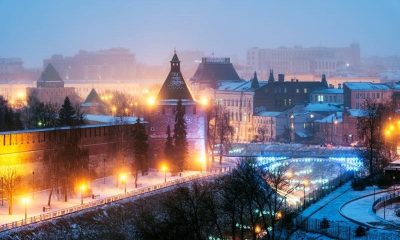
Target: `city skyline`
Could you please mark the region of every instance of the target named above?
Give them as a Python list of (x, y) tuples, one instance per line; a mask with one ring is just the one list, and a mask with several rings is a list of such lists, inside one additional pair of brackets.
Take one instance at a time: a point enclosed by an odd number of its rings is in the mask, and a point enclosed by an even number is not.
[[(360, 43), (362, 57), (400, 55), (400, 48), (397, 43), (400, 39), (400, 34), (394, 31), (399, 20), (400, 3), (396, 1), (387, 1), (383, 4), (375, 1), (364, 1), (362, 5), (357, 2), (338, 1), (332, 2), (307, 1), (299, 3), (254, 1), (253, 4), (222, 1), (218, 2), (204, 1), (200, 3), (177, 1), (160, 2), (154, 1), (141, 2), (121, 1), (114, 2), (102, 1), (86, 1), (77, 5), (75, 1), (59, 2), (36, 1), (32, 3), (27, 1), (17, 2), (0, 2), (0, 25), (2, 36), (0, 47), (0, 57), (21, 57), (27, 67), (42, 67), (42, 60), (54, 54), (73, 55), (82, 49), (92, 51), (117, 47), (129, 48), (136, 56), (138, 61), (157, 65), (162, 64), (170, 57), (174, 48), (181, 50), (202, 50), (206, 55), (227, 56), (244, 62), (247, 49), (253, 47), (269, 48), (301, 46), (306, 47), (322, 46), (331, 47), (342, 47), (354, 42)], [(228, 3), (230, 11), (225, 11)], [(358, 12), (357, 17), (353, 15)]]

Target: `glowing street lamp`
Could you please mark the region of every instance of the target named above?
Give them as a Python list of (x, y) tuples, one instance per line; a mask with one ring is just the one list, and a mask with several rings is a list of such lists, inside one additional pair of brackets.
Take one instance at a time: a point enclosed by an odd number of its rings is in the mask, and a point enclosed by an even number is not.
[(201, 155), (198, 159), (199, 162), (201, 166), (201, 171), (202, 173), (204, 168), (205, 169), (206, 162), (206, 158), (205, 157)]
[(164, 163), (161, 167), (161, 169), (164, 173), (164, 181), (166, 184), (166, 173), (168, 169), (167, 165), (165, 164)]
[(207, 107), (209, 104), (209, 99), (207, 97), (203, 96), (200, 98), (200, 104), (205, 107)]
[(86, 190), (87, 189), (87, 185), (84, 183), (82, 183), (79, 187), (81, 198), (81, 205), (83, 205), (83, 194)]
[(149, 96), (147, 100), (147, 104), (150, 106), (154, 106), (156, 102), (156, 101), (155, 97), (151, 96)]
[(257, 235), (261, 233), (261, 227), (258, 225), (256, 225), (254, 229), (254, 231)]
[(113, 114), (115, 114), (117, 110), (116, 106), (112, 106), (112, 108), (111, 109)]
[(23, 204), (24, 208), (25, 222), (27, 219), (27, 206), (30, 202), (30, 198), (26, 197), (22, 197), (24, 198), (21, 198), (21, 203)]
[(121, 173), (119, 176), (119, 178), (122, 184), (124, 184), (124, 192), (126, 195), (127, 190), (126, 186), (127, 184), (127, 175), (125, 173)]

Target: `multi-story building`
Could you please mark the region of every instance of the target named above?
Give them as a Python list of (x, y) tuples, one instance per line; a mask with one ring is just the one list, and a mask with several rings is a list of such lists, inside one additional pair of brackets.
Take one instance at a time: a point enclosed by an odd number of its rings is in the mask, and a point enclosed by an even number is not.
[(309, 102), (310, 93), (316, 90), (324, 89), (328, 88), (327, 80), (324, 74), (321, 81), (300, 81), (297, 79), (291, 79), (291, 81), (285, 81), (284, 74), (278, 74), (278, 81), (275, 80), (272, 70), (268, 80), (268, 84), (258, 91), (255, 97), (254, 101), (255, 108), (259, 111), (284, 111), (291, 108), (296, 105), (301, 104), (305, 104)]
[(82, 81), (101, 82), (122, 81), (133, 80), (136, 76), (136, 62), (134, 54), (127, 49), (121, 48), (115, 48), (111, 49), (93, 52), (85, 51), (81, 51), (77, 54), (71, 57), (66, 57), (62, 55), (54, 55), (50, 58), (44, 60), (44, 67), (51, 63), (66, 82)]
[(18, 58), (0, 58), (0, 83), (2, 82), (6, 83), (27, 82), (31, 82), (38, 77), (38, 72), (35, 70), (29, 70), (25, 68), (24, 68), (22, 59)]
[(253, 140), (255, 135), (255, 130), (253, 126), (254, 104), (254, 98), (256, 91), (257, 91), (267, 84), (264, 82), (259, 83), (256, 73), (254, 77), (251, 81), (243, 81), (239, 82), (235, 81), (227, 81), (221, 82), (219, 87), (215, 90), (215, 100), (217, 104), (224, 108), (224, 110), (228, 112), (230, 119), (230, 123), (234, 130), (233, 140), (237, 142), (248, 142)]
[(343, 104), (343, 88), (328, 88), (326, 89), (322, 89), (311, 92), (310, 97), (310, 102), (313, 103), (326, 103)]
[(61, 105), (66, 97), (68, 96), (72, 102), (77, 103), (79, 102), (79, 97), (77, 96), (73, 87), (64, 87), (64, 83), (62, 79), (54, 68), (50, 63), (42, 73), (40, 77), (37, 82), (37, 87), (35, 88), (30, 87), (26, 88), (26, 96), (31, 97), (36, 97), (39, 101), (47, 103), (52, 103), (57, 105)]
[(368, 83), (362, 82), (364, 83), (356, 82), (348, 82), (344, 84), (344, 107), (351, 109), (358, 109), (362, 108), (368, 98), (373, 101), (382, 103), (386, 102), (391, 101), (393, 89), (385, 84)]
[(352, 44), (348, 47), (335, 48), (321, 47), (304, 48), (300, 47), (288, 48), (264, 49), (255, 47), (247, 50), (247, 64), (254, 70), (260, 73), (262, 78), (267, 76), (267, 69), (273, 69), (279, 72), (287, 74), (300, 74), (309, 73), (319, 75), (324, 74), (331, 75), (344, 68), (352, 66), (358, 66), (360, 63), (360, 49), (358, 44)]

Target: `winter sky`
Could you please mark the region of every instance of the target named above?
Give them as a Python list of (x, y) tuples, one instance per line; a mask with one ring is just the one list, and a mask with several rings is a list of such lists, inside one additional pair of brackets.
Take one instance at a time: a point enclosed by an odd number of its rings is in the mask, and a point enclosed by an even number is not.
[(254, 1), (224, 0), (215, 1), (175, 0), (145, 0), (141, 1), (127, 0), (67, 0), (61, 1), (47, 0), (0, 0), (0, 57), (22, 57), (28, 67), (40, 67), (43, 59), (57, 53), (72, 55), (81, 49), (96, 50), (114, 47), (123, 47), (130, 48), (141, 62), (160, 64), (168, 58), (175, 47), (179, 50), (202, 50), (206, 53), (215, 52), (215, 55), (237, 57), (244, 60), (247, 48), (255, 46), (262, 47), (299, 46), (347, 46), (354, 41), (360, 43), (363, 56), (378, 56), (400, 55), (400, 0), (330, 0), (307, 0), (297, 1), (281, 0), (277, 1), (267, 0)]

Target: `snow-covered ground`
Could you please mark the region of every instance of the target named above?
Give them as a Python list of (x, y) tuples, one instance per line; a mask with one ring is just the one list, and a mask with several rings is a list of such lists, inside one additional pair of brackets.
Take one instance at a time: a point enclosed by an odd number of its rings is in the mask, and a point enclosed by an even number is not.
[[(396, 239), (396, 237), (400, 237), (400, 234), (393, 230), (399, 230), (381, 220), (372, 210), (372, 205), (374, 201), (374, 188), (375, 188), (375, 200), (386, 193), (376, 187), (368, 187), (363, 191), (356, 191), (352, 190), (350, 182), (345, 184), (309, 207), (300, 214), (304, 218), (308, 218), (310, 222), (319, 222), (325, 218), (330, 221), (331, 228), (335, 226), (342, 231), (348, 229), (349, 233), (348, 236), (354, 237), (354, 231), (359, 226), (358, 222), (370, 226), (368, 233), (369, 239), (372, 239), (371, 236), (376, 236), (381, 235), (381, 239)], [(338, 235), (343, 236), (338, 233)]]
[[(207, 176), (207, 172), (190, 171), (186, 171), (179, 175), (172, 176), (167, 171), (166, 175), (162, 172), (155, 170), (151, 170), (148, 175), (144, 176), (139, 175), (138, 182), (138, 188), (134, 188), (134, 178), (130, 173), (126, 174), (126, 185), (116, 176), (109, 176), (104, 179), (104, 178), (97, 179), (88, 183), (85, 192), (87, 196), (83, 198), (84, 205), (85, 204), (93, 202), (113, 196), (123, 195), (125, 192), (125, 185), (128, 193), (134, 190), (148, 189), (149, 187), (164, 183), (166, 177), (167, 182), (171, 182), (180, 179), (186, 179), (187, 177), (194, 176), (201, 178)], [(64, 197), (53, 192), (51, 203), (51, 208), (43, 212), (43, 207), (47, 206), (48, 199), (50, 190), (42, 190), (26, 196), (15, 196), (14, 200), (13, 215), (8, 215), (8, 205), (7, 201), (4, 201), (4, 206), (0, 206), (0, 228), (1, 225), (23, 220), (25, 217), (25, 206), (26, 205), (27, 218), (36, 217), (44, 213), (58, 213), (62, 210), (81, 205), (81, 196), (79, 191), (74, 195), (69, 197), (67, 202), (64, 201)], [(224, 168), (233, 166), (234, 162), (227, 161), (220, 165), (216, 164), (214, 170), (217, 168)], [(22, 201), (23, 198), (28, 199), (28, 203), (24, 204)], [(94, 195), (95, 199), (92, 199), (92, 195)]]
[[(94, 200), (120, 194), (125, 192), (125, 184), (122, 184), (120, 180), (115, 176), (108, 176), (105, 180), (105, 184), (103, 178), (95, 180), (89, 183), (88, 187), (91, 191), (93, 195), (96, 195), (96, 199), (92, 199), (91, 196), (83, 198), (84, 204)], [(33, 198), (31, 194), (28, 195), (29, 199), (29, 203), (27, 205), (27, 217), (29, 218), (33, 216), (43, 214), (43, 207), (47, 205), (50, 190), (44, 190), (39, 192), (35, 192)], [(4, 206), (0, 206), (0, 225), (11, 222), (24, 219), (24, 214), (25, 212), (24, 205), (21, 200), (23, 196), (16, 196), (14, 200), (15, 202), (12, 216), (8, 214), (8, 206), (7, 202), (4, 202)], [(76, 195), (70, 196), (67, 202), (64, 201), (64, 196), (53, 193), (50, 211), (51, 212), (67, 208), (81, 204), (81, 199), (79, 191)], [(151, 186), (164, 182), (164, 172), (152, 171), (146, 176), (139, 176), (138, 180), (139, 188)], [(126, 182), (126, 188), (128, 192), (135, 189), (134, 186), (134, 180), (133, 176), (129, 175)], [(167, 181), (175, 180), (181, 176), (173, 176), (169, 173), (167, 173)], [(181, 178), (184, 177), (200, 173), (192, 171), (193, 172), (183, 172)]]

